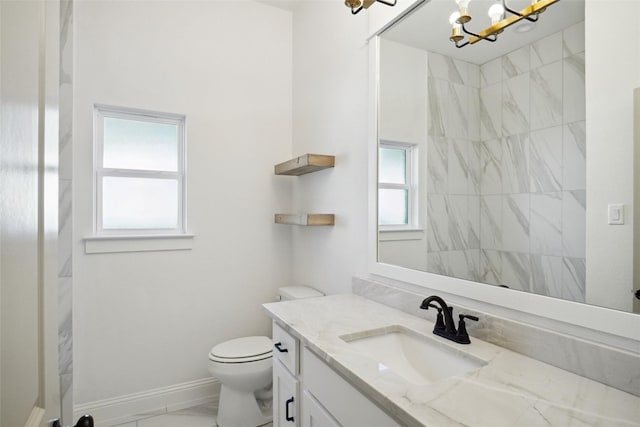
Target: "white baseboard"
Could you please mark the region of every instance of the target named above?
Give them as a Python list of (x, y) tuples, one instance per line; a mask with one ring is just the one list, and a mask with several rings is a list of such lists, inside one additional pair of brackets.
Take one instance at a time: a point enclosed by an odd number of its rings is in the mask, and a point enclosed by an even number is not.
[(80, 404), (74, 406), (74, 421), (86, 413), (92, 415), (95, 421), (96, 427), (108, 427), (158, 415), (177, 410), (210, 402), (217, 404), (220, 392), (220, 382), (213, 377), (189, 382), (108, 399)]

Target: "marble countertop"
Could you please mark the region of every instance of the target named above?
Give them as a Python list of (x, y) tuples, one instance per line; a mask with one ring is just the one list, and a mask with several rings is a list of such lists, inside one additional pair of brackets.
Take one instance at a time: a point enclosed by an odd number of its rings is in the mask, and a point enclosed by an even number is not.
[[(349, 294), (264, 304), (267, 313), (367, 397), (400, 423), (407, 426), (510, 426), (640, 426), (640, 398), (630, 394), (483, 341), (471, 337), (472, 343), (468, 345), (457, 344), (431, 334), (434, 323), (356, 295)], [(486, 362), (485, 366), (460, 376), (453, 376), (428, 384), (412, 384), (390, 370), (380, 371), (375, 359), (350, 345), (343, 338), (347, 335), (388, 328), (400, 327), (429, 339), (436, 339), (443, 345)]]

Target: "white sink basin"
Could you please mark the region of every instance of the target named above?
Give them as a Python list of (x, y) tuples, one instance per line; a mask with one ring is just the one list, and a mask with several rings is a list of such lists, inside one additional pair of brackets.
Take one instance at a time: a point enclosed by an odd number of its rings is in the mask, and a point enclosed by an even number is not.
[(395, 325), (387, 328), (365, 331), (339, 337), (355, 349), (359, 349), (369, 358), (377, 362), (379, 372), (391, 371), (411, 383), (418, 385), (426, 385), (442, 379), (454, 376), (459, 376), (484, 366), (488, 363), (460, 349), (452, 348), (451, 345), (464, 346), (459, 344), (439, 342), (444, 338), (421, 335), (404, 327)]

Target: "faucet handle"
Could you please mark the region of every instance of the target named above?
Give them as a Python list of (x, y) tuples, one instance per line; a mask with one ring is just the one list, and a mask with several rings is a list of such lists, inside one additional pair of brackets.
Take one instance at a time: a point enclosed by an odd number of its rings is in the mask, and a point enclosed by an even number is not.
[(464, 318), (475, 321), (479, 321), (479, 319), (477, 316), (462, 314), (459, 315), (459, 320), (462, 321), (464, 321)]
[(465, 318), (470, 320), (477, 321), (480, 319), (475, 316), (463, 314), (459, 314), (459, 320), (458, 329), (456, 337), (456, 342), (463, 344), (468, 344), (471, 342), (467, 332), (466, 327)]
[(433, 307), (437, 309), (437, 313), (436, 322), (434, 326), (434, 331), (437, 330), (444, 331), (445, 329), (445, 324), (443, 316), (443, 311), (440, 307), (434, 306)]

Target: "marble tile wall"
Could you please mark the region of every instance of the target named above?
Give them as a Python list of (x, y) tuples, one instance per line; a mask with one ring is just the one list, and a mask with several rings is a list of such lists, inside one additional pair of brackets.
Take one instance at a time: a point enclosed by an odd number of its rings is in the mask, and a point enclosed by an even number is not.
[(427, 227), (428, 245), (428, 270), (436, 273), (584, 302), (586, 177), (585, 172), (585, 111), (584, 26), (582, 22), (479, 66), (432, 53), (428, 53), (429, 115), (429, 158)]
[(480, 134), (481, 130), (480, 115), (480, 66), (435, 53), (429, 52), (427, 56), (428, 71), (427, 78), (429, 94), (428, 117), (428, 145), (427, 151), (428, 167), (427, 190), (427, 267), (428, 271), (476, 281), (480, 270), (480, 197), (481, 175), (480, 166), (481, 153)]
[(584, 23), (579, 23), (481, 66), (481, 161), (480, 186), (481, 270), (478, 275), (493, 283), (531, 292), (583, 302), (585, 297), (584, 286), (585, 252), (585, 184)]
[(73, 340), (72, 317), (73, 280), (72, 273), (72, 141), (73, 77), (73, 0), (61, 0), (60, 5), (60, 60), (59, 105), (59, 187), (58, 290), (58, 367), (60, 379), (61, 413), (61, 419), (62, 425), (73, 425)]
[[(478, 315), (480, 321), (467, 323), (468, 332), (472, 338), (477, 338), (525, 355), (549, 364), (635, 395), (640, 397), (640, 352), (631, 352), (546, 329), (462, 307), (457, 307), (468, 314)], [(352, 289), (353, 293), (417, 316), (435, 321), (435, 314), (430, 311), (420, 310), (419, 305), (424, 298), (432, 294), (430, 290), (397, 282), (393, 284), (364, 278), (354, 277), (352, 281)]]

